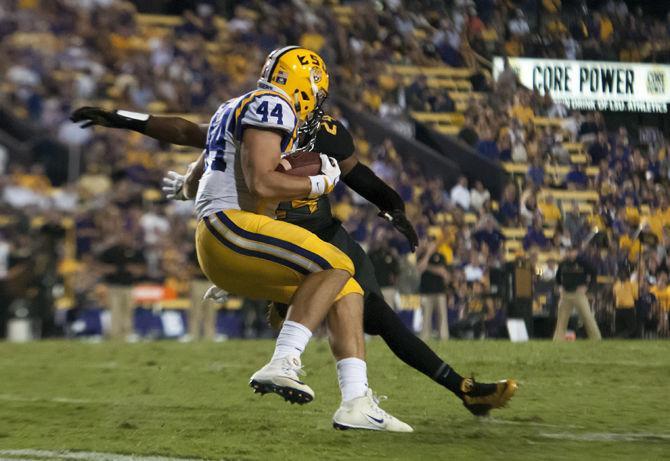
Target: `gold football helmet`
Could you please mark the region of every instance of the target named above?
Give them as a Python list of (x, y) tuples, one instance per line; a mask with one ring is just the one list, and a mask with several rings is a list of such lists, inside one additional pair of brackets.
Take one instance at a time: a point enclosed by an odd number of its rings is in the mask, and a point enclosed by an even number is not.
[(294, 104), (296, 112), (301, 120), (305, 120), (315, 110), (319, 108), (327, 96), (329, 87), (329, 78), (324, 61), (317, 53), (298, 46), (288, 46), (274, 51), (269, 54), (261, 73), (261, 77), (258, 82), (259, 86), (276, 90), (286, 95)]

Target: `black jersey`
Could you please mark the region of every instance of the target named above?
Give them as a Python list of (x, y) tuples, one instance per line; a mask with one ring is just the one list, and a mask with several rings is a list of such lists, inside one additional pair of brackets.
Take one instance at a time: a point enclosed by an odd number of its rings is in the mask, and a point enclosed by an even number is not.
[[(320, 234), (334, 225), (337, 221), (332, 215), (329, 199), (325, 194), (316, 198), (290, 201), (280, 203), (276, 212), (277, 219), (283, 220), (300, 226), (315, 233), (323, 238)], [(328, 116), (324, 116), (317, 132), (314, 151), (328, 155), (340, 162), (350, 157), (354, 151), (354, 143), (351, 134), (342, 123)]]

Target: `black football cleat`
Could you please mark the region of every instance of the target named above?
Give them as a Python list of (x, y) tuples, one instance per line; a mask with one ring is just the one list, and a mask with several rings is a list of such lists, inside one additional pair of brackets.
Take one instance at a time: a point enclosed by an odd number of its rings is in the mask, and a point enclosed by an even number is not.
[(464, 406), (474, 415), (480, 417), (489, 416), (490, 410), (505, 407), (510, 399), (513, 397), (518, 387), (517, 381), (512, 379), (503, 380), (495, 383), (478, 383), (472, 378), (466, 378), (461, 382), (462, 400)]

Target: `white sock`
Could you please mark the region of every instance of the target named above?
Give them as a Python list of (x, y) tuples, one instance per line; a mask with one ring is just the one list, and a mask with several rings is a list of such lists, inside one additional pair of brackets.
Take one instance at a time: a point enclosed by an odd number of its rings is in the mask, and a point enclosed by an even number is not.
[(357, 358), (345, 358), (336, 363), (339, 386), (341, 391), (343, 403), (344, 402), (363, 396), (367, 391), (368, 387), (366, 362)]
[(276, 341), (276, 345), (272, 360), (280, 359), (289, 356), (300, 356), (303, 352), (313, 333), (308, 328), (301, 324), (296, 322), (287, 320), (285, 321)]

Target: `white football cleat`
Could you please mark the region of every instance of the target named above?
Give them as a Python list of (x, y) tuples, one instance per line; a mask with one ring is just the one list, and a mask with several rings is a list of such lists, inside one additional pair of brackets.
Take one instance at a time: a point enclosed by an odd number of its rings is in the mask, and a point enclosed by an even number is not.
[(353, 429), (362, 429), (395, 432), (413, 432), (413, 428), (381, 409), (378, 405), (380, 400), (386, 399), (386, 397), (376, 397), (370, 388), (364, 396), (342, 403), (340, 407), (335, 413), (333, 417), (333, 427), (340, 430)]
[(283, 358), (274, 360), (252, 375), (249, 386), (253, 388), (255, 393), (265, 394), (272, 392), (277, 394), (293, 404), (294, 403), (303, 404), (311, 402), (314, 398), (314, 392), (310, 387), (300, 380), (299, 375), (304, 375), (305, 373), (302, 369), (300, 358), (295, 356), (288, 356)]

